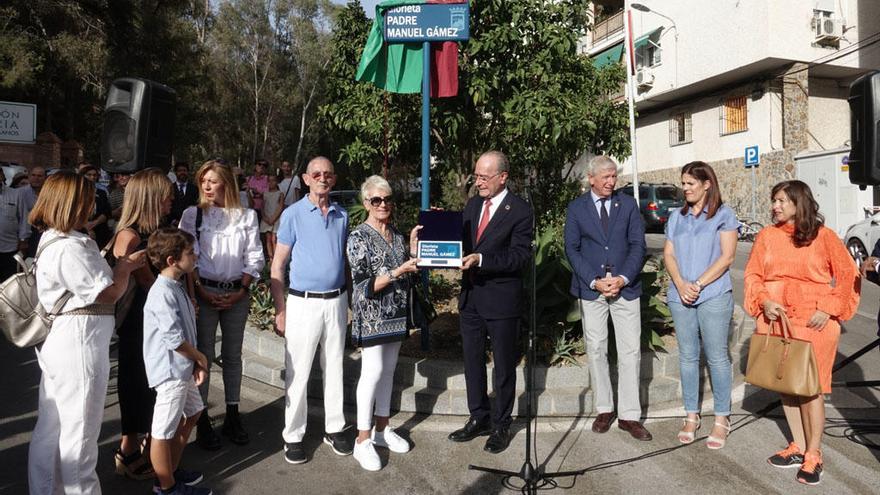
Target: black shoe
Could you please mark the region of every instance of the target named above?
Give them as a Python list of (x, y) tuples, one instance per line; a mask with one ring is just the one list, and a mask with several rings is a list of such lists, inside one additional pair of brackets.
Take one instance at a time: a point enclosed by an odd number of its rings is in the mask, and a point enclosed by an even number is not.
[(214, 428), (211, 424), (211, 419), (208, 415), (208, 411), (206, 408), (199, 417), (199, 421), (196, 427), (196, 441), (200, 447), (206, 450), (220, 450), (220, 436), (214, 432)]
[(506, 427), (500, 427), (493, 430), (484, 447), (485, 451), (495, 454), (503, 452), (509, 445), (511, 438), (510, 430)]
[(333, 451), (338, 455), (343, 456), (351, 455), (353, 451), (353, 443), (347, 438), (343, 432), (338, 432), (336, 433), (325, 433), (323, 441), (330, 446)]
[(238, 445), (244, 445), (249, 443), (249, 436), (243, 428), (237, 405), (227, 405), (227, 410), (221, 432), (225, 436), (232, 442)]
[(487, 420), (481, 421), (471, 418), (464, 426), (464, 427), (449, 434), (448, 439), (455, 442), (467, 442), (479, 436), (489, 435), (492, 431), (491, 426)]
[(285, 443), (284, 452), (285, 461), (291, 464), (301, 464), (308, 461), (302, 442), (296, 442), (294, 443)]

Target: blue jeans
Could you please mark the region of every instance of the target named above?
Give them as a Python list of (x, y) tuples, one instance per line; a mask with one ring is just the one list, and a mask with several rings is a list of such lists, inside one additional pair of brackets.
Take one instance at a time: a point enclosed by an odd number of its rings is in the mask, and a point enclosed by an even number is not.
[(710, 373), (714, 404), (715, 416), (728, 416), (730, 413), (732, 370), (728, 349), (729, 330), (733, 309), (733, 299), (732, 292), (727, 292), (694, 306), (685, 305), (675, 302), (668, 302), (673, 317), (679, 349), (680, 375), (682, 387), (682, 394), (686, 413), (700, 413), (699, 395), (700, 365), (700, 338), (702, 343)]

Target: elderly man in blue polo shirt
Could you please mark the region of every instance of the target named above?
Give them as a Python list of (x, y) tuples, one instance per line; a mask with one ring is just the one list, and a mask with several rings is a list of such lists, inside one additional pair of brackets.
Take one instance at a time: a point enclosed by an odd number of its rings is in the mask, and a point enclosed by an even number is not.
[[(271, 289), (276, 310), (275, 331), (286, 339), (286, 390), (285, 423), (283, 432), (285, 461), (294, 465), (308, 461), (302, 442), (306, 430), (307, 410), (307, 385), (316, 349), (320, 343), (324, 379), (325, 441), (337, 455), (351, 455), (352, 442), (342, 433), (345, 423), (343, 412), (343, 359), (348, 305), (345, 271), (345, 248), (348, 230), (348, 215), (344, 208), (330, 201), (330, 192), (336, 181), (333, 164), (325, 157), (316, 157), (310, 161), (303, 179), (310, 188), (309, 194), (287, 208), (282, 214), (278, 231), (278, 240), (271, 268)], [(284, 287), (285, 269), (290, 256), (290, 287)]]

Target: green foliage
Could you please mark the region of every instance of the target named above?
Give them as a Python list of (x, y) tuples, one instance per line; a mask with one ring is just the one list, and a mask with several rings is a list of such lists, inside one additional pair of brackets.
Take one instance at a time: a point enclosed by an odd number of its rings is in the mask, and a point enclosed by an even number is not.
[[(459, 96), (432, 100), (431, 133), (433, 158), (432, 181), (442, 183), (441, 196), (431, 199), (449, 208), (460, 208), (468, 196), (471, 170), (478, 155), (489, 149), (502, 150), (510, 156), (515, 183), (531, 186), (540, 225), (552, 223), (554, 214), (565, 208), (571, 187), (567, 182), (562, 171), (586, 151), (624, 156), (628, 151), (626, 108), (607, 97), (618, 90), (625, 73), (619, 66), (596, 70), (588, 56), (578, 52), (578, 43), (586, 34), (590, 2), (586, 0), (522, 0), (515, 2), (496, 0), (471, 3), (471, 40), (459, 45)], [(339, 16), (327, 84), (327, 103), (319, 110), (341, 152), (340, 159), (350, 168), (351, 175), (375, 173), (387, 153), (392, 166), (397, 164), (413, 175), (420, 156), (420, 96), (384, 93), (369, 83), (354, 82), (354, 75), (371, 25), (357, 1), (350, 2)]]
[(370, 175), (381, 172), (385, 157), (389, 158), (389, 168), (402, 168), (405, 174), (413, 175), (420, 156), (420, 130), (419, 96), (386, 93), (372, 85), (355, 81), (355, 74), (372, 21), (367, 18), (359, 1), (352, 0), (337, 15), (325, 82), (326, 102), (318, 109), (322, 124), (329, 133), (333, 145), (339, 149), (338, 159), (355, 185)]
[(261, 330), (272, 331), (274, 327), (275, 309), (268, 282), (262, 279), (252, 284), (250, 291), (250, 307), (248, 320), (252, 325)]
[(666, 301), (666, 292), (669, 282), (669, 276), (665, 269), (662, 257), (658, 255), (649, 258), (645, 265), (641, 274), (641, 279), (643, 292), (640, 301), (641, 315), (643, 326), (641, 338), (642, 346), (653, 351), (663, 351), (663, 343), (660, 337), (661, 333), (666, 333), (672, 326), (672, 316)]
[[(539, 358), (551, 365), (568, 363), (576, 365), (576, 356), (584, 353), (580, 308), (577, 299), (569, 293), (572, 271), (564, 252), (563, 230), (564, 220), (558, 219), (539, 230), (536, 240), (537, 245), (536, 262), (536, 320), (537, 346)], [(669, 332), (672, 324), (671, 314), (665, 301), (669, 278), (660, 256), (648, 257), (641, 275), (643, 293), (640, 300), (642, 324), (641, 340), (643, 349), (663, 352), (662, 335)], [(531, 290), (531, 281), (527, 282), (527, 290)]]

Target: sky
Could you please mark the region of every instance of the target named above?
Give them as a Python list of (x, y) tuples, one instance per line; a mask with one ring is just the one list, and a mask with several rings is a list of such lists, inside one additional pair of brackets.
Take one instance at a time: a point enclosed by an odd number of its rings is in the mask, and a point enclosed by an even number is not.
[[(375, 7), (381, 0), (361, 0), (361, 3), (365, 9), (366, 13), (369, 18), (373, 18), (375, 14)], [(349, 0), (331, 0), (335, 3), (343, 5), (347, 4)]]

